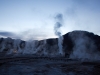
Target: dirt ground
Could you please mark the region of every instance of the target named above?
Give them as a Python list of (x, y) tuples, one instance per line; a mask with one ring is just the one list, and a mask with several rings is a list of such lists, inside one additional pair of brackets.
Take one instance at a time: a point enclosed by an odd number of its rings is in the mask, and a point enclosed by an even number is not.
[(38, 57), (32, 58), (34, 57), (13, 57), (9, 58), (5, 57), (7, 58), (0, 58), (0, 75), (100, 75), (100, 62), (98, 61), (81, 61), (68, 59), (56, 58), (50, 58)]

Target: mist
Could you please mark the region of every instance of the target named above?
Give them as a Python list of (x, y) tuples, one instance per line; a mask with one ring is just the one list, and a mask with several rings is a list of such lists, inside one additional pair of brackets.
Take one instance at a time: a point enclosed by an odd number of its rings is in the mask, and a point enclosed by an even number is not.
[(72, 39), (72, 40), (74, 44), (73, 50), (71, 54), (70, 53), (70, 58), (76, 59), (87, 60), (100, 60), (100, 53), (97, 48), (97, 46), (93, 40), (86, 35), (86, 32), (80, 31), (81, 32), (75, 31), (73, 31), (73, 32), (69, 34)]

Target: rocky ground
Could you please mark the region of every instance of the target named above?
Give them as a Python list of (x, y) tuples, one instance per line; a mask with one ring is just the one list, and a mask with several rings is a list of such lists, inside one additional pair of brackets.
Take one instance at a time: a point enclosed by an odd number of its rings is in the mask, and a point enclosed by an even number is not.
[(62, 58), (52, 58), (36, 57), (32, 58), (34, 57), (10, 57), (12, 58), (8, 57), (10, 58), (5, 57), (7, 58), (3, 57), (5, 58), (0, 58), (0, 75), (100, 75), (100, 62), (98, 61), (81, 61), (68, 59)]

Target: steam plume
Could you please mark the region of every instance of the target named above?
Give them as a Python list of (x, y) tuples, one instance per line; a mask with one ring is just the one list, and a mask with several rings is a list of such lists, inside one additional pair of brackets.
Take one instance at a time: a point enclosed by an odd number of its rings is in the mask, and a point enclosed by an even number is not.
[(63, 55), (62, 44), (63, 37), (61, 35), (60, 29), (62, 25), (63, 17), (63, 15), (61, 14), (57, 14), (55, 18), (56, 22), (55, 26), (54, 27), (55, 35), (57, 35), (59, 37), (58, 40), (59, 53), (59, 54)]

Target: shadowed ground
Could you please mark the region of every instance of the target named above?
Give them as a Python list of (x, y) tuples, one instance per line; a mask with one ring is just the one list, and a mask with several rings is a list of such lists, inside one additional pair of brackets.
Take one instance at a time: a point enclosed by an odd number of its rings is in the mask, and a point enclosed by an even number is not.
[(6, 58), (0, 58), (0, 75), (100, 75), (100, 62), (98, 61), (87, 61), (89, 62), (85, 61), (81, 62), (77, 60), (74, 60), (62, 58), (55, 58), (39, 57), (8, 57), (10, 58), (4, 57)]

